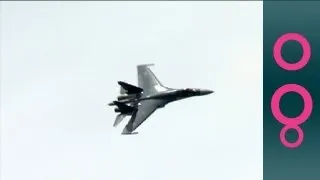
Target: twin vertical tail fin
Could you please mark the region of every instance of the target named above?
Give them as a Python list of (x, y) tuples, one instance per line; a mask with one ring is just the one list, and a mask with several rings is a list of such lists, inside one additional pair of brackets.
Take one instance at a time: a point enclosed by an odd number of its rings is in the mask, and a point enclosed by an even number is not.
[(119, 84), (121, 88), (120, 89), (120, 94), (138, 94), (144, 91), (143, 90), (143, 89), (134, 85), (121, 81), (118, 81), (118, 85)]
[(122, 121), (125, 117), (127, 115), (121, 114), (117, 115), (117, 116), (114, 122), (113, 127), (117, 127)]
[(120, 87), (120, 95), (123, 95), (127, 93), (127, 92), (121, 85)]

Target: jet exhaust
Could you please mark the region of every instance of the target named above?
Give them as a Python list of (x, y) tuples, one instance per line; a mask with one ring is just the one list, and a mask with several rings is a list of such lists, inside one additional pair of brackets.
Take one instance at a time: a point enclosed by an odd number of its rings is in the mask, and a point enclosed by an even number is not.
[(130, 115), (135, 111), (137, 110), (137, 107), (133, 106), (130, 105), (122, 102), (115, 101), (113, 102), (116, 106), (114, 110), (117, 113), (125, 114), (126, 115)]
[(119, 95), (117, 98), (118, 101), (124, 100), (128, 100), (136, 98), (138, 95), (139, 94), (125, 94), (123, 95)]

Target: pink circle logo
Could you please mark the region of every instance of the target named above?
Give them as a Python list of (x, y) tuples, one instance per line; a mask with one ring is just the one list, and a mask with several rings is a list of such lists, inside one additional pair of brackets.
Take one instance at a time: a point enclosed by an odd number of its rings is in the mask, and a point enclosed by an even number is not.
[[(301, 35), (297, 33), (287, 33), (278, 38), (274, 46), (273, 51), (273, 55), (276, 62), (279, 66), (286, 70), (291, 71), (298, 70), (304, 67), (308, 62), (311, 56), (311, 48), (309, 43), (306, 38)], [(299, 42), (301, 45), (303, 50), (303, 54), (301, 58), (297, 63), (291, 64), (286, 62), (283, 58), (281, 53), (282, 47), (287, 41), (289, 41), (292, 40)]]
[[(286, 84), (277, 89), (273, 95), (271, 101), (271, 110), (276, 120), (281, 123), (285, 125), (280, 132), (280, 140), (283, 145), (289, 148), (295, 148), (301, 145), (303, 141), (304, 135), (303, 130), (298, 126), (308, 120), (312, 112), (313, 106), (313, 101), (311, 96), (309, 92), (303, 87), (299, 85), (295, 84)], [(280, 67), (288, 71), (292, 71), (299, 70), (305, 66), (309, 62), (311, 55), (311, 48), (309, 43), (306, 38), (301, 35), (297, 33), (287, 33), (278, 38), (274, 46), (273, 51), (273, 55), (276, 62)], [(286, 117), (288, 116), (283, 115), (280, 109), (280, 101), (282, 96), (289, 92), (294, 92), (299, 94), (303, 99), (304, 103), (304, 107), (303, 111), (299, 116), (292, 118)], [(300, 60), (296, 63), (291, 64), (286, 62), (282, 57), (281, 53), (282, 47), (286, 41), (290, 40), (294, 40), (300, 43), (303, 50), (303, 54)], [(292, 143), (287, 141), (285, 137), (286, 133), (289, 129), (293, 129), (297, 131), (298, 135), (298, 139)]]
[[(309, 92), (303, 87), (299, 85), (295, 84), (286, 84), (277, 89), (275, 93), (273, 95), (271, 101), (271, 108), (273, 115), (276, 119), (279, 122), (285, 125), (283, 129), (281, 130), (280, 135), (280, 139), (283, 144), (287, 147), (288, 147), (292, 148), (297, 147), (302, 143), (303, 139), (303, 133), (302, 129), (297, 125), (299, 125), (305, 122), (310, 116), (312, 112), (313, 106), (312, 98)], [(286, 117), (288, 116), (283, 115), (280, 109), (280, 103), (281, 97), (287, 93), (289, 92), (295, 92), (299, 94), (303, 98), (304, 102), (304, 107), (303, 111), (299, 116), (292, 118)], [(285, 135), (288, 129), (293, 129), (297, 131), (298, 133), (298, 140), (294, 143), (290, 143), (286, 140)]]

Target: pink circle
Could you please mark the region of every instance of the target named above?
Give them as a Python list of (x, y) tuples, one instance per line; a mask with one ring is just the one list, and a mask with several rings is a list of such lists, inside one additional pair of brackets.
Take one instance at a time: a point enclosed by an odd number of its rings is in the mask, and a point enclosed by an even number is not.
[[(286, 84), (277, 89), (275, 93), (273, 95), (271, 101), (271, 109), (274, 116), (277, 120), (279, 122), (285, 125), (295, 126), (301, 124), (307, 120), (311, 114), (312, 113), (313, 105), (312, 98), (309, 92), (303, 87), (299, 85), (295, 84)], [(282, 96), (289, 92), (295, 92), (299, 94), (302, 96), (304, 103), (304, 107), (303, 111), (299, 116), (292, 118), (287, 117), (283, 115), (280, 109), (280, 100)]]
[[(281, 129), (280, 134), (280, 140), (284, 146), (288, 147), (289, 148), (295, 148), (301, 145), (302, 142), (304, 138), (304, 134), (302, 130), (299, 126), (285, 126)], [(295, 142), (291, 143), (287, 141), (285, 137), (286, 133), (289, 129), (293, 129), (297, 131), (298, 134), (298, 138)]]
[[(298, 70), (304, 67), (308, 62), (311, 56), (311, 48), (309, 43), (307, 39), (301, 35), (297, 33), (288, 33), (279, 37), (274, 45), (273, 51), (273, 55), (275, 60), (278, 65), (284, 69), (289, 71)], [(303, 54), (300, 60), (296, 63), (290, 64), (292, 63), (288, 63), (282, 58), (281, 51), (282, 47), (285, 42), (289, 41), (290, 40), (294, 40), (300, 43), (302, 47), (303, 50)]]

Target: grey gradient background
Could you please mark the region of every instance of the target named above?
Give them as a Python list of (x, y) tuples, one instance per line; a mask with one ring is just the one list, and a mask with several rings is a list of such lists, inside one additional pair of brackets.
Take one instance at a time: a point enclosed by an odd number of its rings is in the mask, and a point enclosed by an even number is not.
[[(320, 2), (274, 2), (269, 1), (263, 3), (264, 33), (264, 52), (263, 75), (264, 119), (263, 164), (264, 180), (315, 180), (320, 178), (320, 131), (319, 100), (320, 96), (319, 91), (319, 78), (317, 75), (319, 71), (320, 49), (320, 28), (319, 24), (320, 10)], [(313, 111), (309, 119), (301, 126), (304, 132), (304, 140), (299, 148), (293, 149), (289, 149), (283, 146), (279, 139), (279, 133), (283, 126), (282, 124), (278, 123), (272, 115), (270, 105), (272, 95), (278, 87), (288, 83), (294, 83), (302, 85), (309, 91), (313, 99)], [(288, 72), (277, 66), (273, 58), (272, 50), (276, 39), (283, 34), (290, 32), (296, 32), (301, 34), (307, 38), (311, 46), (311, 58), (309, 62), (303, 69), (293, 72)], [(295, 117), (301, 113), (303, 108), (303, 100), (297, 93), (289, 93), (283, 96), (280, 105), (282, 112), (289, 117)], [(297, 42), (292, 41), (287, 43), (283, 46), (282, 53), (283, 57), (290, 62), (296, 62), (302, 57), (302, 48)], [(288, 141), (295, 141), (298, 134), (294, 131), (288, 131), (287, 135)]]
[[(205, 180), (262, 180), (262, 2), (1, 2), (1, 146), (2, 180), (68, 180), (72, 179), (83, 180), (93, 179), (98, 180), (198, 179)], [(120, 136), (124, 123), (118, 128), (112, 127), (115, 116), (113, 109), (104, 106), (118, 94), (117, 80), (124, 80), (131, 83), (137, 83), (136, 72), (136, 65), (142, 63), (155, 63), (154, 71), (162, 83), (170, 87), (194, 87), (214, 89), (216, 93), (209, 96), (189, 99), (171, 104), (153, 114), (138, 130), (140, 134), (136, 136)]]

